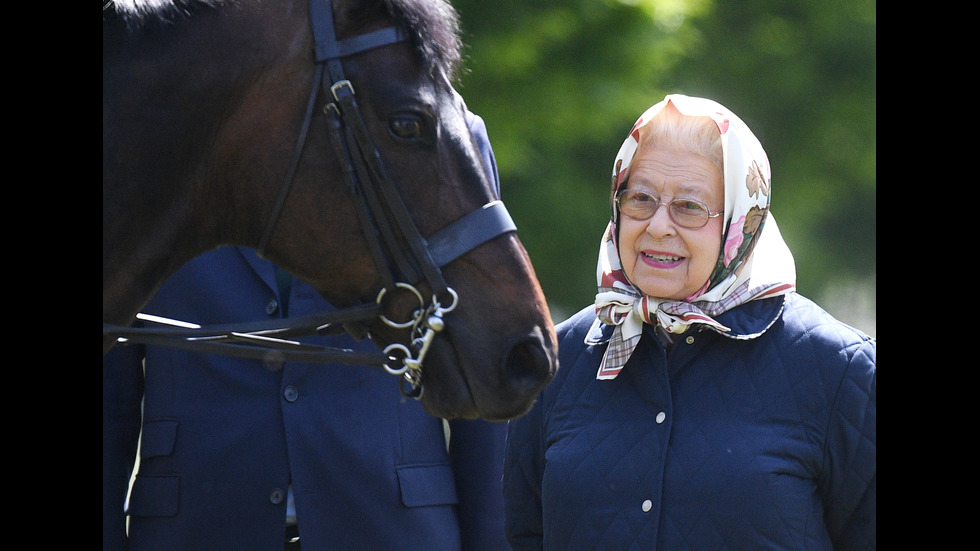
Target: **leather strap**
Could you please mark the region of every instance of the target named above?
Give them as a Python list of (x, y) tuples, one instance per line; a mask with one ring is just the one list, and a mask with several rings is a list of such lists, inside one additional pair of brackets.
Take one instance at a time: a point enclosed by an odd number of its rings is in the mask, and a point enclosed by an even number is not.
[(466, 215), (427, 238), (428, 246), (431, 255), (438, 266), (442, 267), (469, 251), (498, 236), (507, 233), (516, 231), (516, 226), (503, 203), (499, 200), (489, 203), (481, 208)]

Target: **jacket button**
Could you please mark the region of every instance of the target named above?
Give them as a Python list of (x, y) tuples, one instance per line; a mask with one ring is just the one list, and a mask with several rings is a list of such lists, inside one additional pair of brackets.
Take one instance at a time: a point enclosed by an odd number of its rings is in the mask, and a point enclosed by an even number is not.
[(695, 340), (694, 336), (687, 336), (685, 340), (688, 345), (689, 345), (693, 344)]
[(271, 503), (275, 504), (279, 504), (283, 502), (285, 494), (282, 490), (278, 488), (274, 488), (270, 493), (269, 498)]
[(666, 417), (665, 412), (659, 412), (656, 417), (656, 421), (658, 424), (662, 424), (664, 422), (665, 418)]
[(643, 512), (649, 512), (652, 508), (652, 501), (650, 500), (644, 500), (641, 506)]
[(298, 399), (299, 395), (298, 389), (295, 386), (289, 385), (284, 390), (283, 394), (285, 399), (289, 402), (294, 402)]
[(271, 316), (277, 313), (279, 309), (279, 302), (275, 299), (271, 299), (267, 304), (265, 308), (266, 313)]

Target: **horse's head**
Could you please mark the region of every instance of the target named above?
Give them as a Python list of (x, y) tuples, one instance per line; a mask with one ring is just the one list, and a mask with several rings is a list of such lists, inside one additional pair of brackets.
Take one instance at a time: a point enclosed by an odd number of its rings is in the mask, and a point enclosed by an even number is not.
[[(459, 54), (454, 11), (443, 1), (425, 1), (406, 7), (395, 1), (393, 14), (381, 2), (336, 2), (336, 23), (341, 41), (399, 24), (409, 39), (340, 58), (370, 139), (370, 147), (377, 148), (383, 168), (421, 236), (428, 237), (498, 198), (495, 181), (468, 127), (466, 105), (450, 84)], [(422, 362), (423, 404), (435, 416), (504, 419), (523, 413), (556, 370), (557, 344), (549, 311), (525, 249), (513, 231), (493, 238), (442, 267), (440, 275), (450, 290), (436, 289), (417, 264), (410, 266), (418, 281), (402, 281), (408, 275), (397, 266), (391, 246), (381, 245), (398, 283), (411, 284), (419, 293), (397, 288), (382, 299), (387, 320), (408, 321), (433, 298), (452, 310), (444, 314), (445, 329), (437, 333)], [(358, 219), (359, 199), (342, 175), (344, 160), (333, 154), (344, 132), (333, 133), (335, 107), (329, 107), (315, 119), (295, 184), (265, 254), (313, 284), (338, 308), (376, 299), (385, 282), (384, 268), (378, 270), (370, 252), (383, 231), (377, 219), (369, 233)], [(416, 351), (411, 330), (376, 321), (369, 328), (370, 335), (381, 348), (399, 342)], [(362, 146), (350, 140), (341, 146), (355, 156)], [(398, 236), (399, 248), (411, 250), (411, 236)], [(355, 125), (348, 110), (340, 121), (346, 128)], [(329, 186), (322, 175), (333, 174)], [(362, 186), (370, 176), (360, 173)], [(323, 102), (339, 103), (332, 96)]]
[[(368, 333), (382, 350), (397, 342), (413, 355), (420, 349), (412, 330), (387, 323), (414, 320), (422, 302), (436, 301), (447, 310), (442, 317), (445, 326), (426, 347), (421, 372), (423, 404), (432, 415), (500, 420), (523, 414), (557, 370), (557, 344), (552, 320), (528, 255), (514, 232), (498, 234), (439, 268), (434, 278), (416, 257), (399, 267), (398, 253), (413, 250), (412, 234), (392, 232), (376, 217), (370, 220), (359, 215), (365, 188), (351, 183), (351, 170), (364, 185), (374, 171), (387, 177), (417, 233), (425, 239), (499, 198), (495, 182), (468, 127), (466, 106), (452, 85), (460, 55), (456, 13), (445, 0), (333, 0), (336, 38), (352, 46), (335, 59), (347, 81), (338, 92), (357, 104), (357, 114), (325, 88), (308, 103), (311, 88), (317, 87), (312, 52), (332, 52), (331, 44), (313, 44), (306, 2), (246, 2), (193, 15), (207, 31), (196, 33), (175, 25), (183, 45), (170, 47), (183, 54), (198, 50), (209, 53), (203, 68), (186, 63), (179, 71), (188, 81), (179, 86), (130, 82), (132, 74), (149, 72), (150, 64), (168, 57), (158, 52), (126, 72), (119, 88), (142, 86), (142, 103), (106, 91), (106, 75), (121, 79), (104, 55), (104, 159), (117, 147), (125, 154), (131, 138), (109, 149), (106, 144), (117, 120), (107, 120), (107, 96), (114, 102), (111, 119), (141, 115), (142, 109), (173, 101), (171, 125), (186, 142), (173, 145), (180, 157), (160, 164), (161, 185), (183, 185), (190, 197), (172, 201), (166, 214), (188, 216), (171, 234), (196, 231), (191, 250), (171, 248), (169, 257), (157, 261), (171, 271), (197, 254), (220, 244), (248, 245), (315, 287), (338, 309), (377, 300), (382, 290), (383, 319), (369, 324)], [(366, 48), (357, 47), (358, 37), (396, 26), (406, 39)], [(339, 139), (355, 130), (351, 116), (362, 119), (369, 146)], [(128, 224), (149, 224), (155, 212), (131, 213)], [(104, 218), (108, 220), (106, 197), (109, 174), (104, 161)], [(363, 152), (369, 157), (363, 168), (347, 162)], [(372, 251), (375, 246), (391, 267), (379, 266)], [(173, 160), (192, 169), (178, 176)], [(290, 185), (282, 203), (278, 201), (282, 184)], [(158, 140), (163, 129), (151, 128), (150, 136)], [(128, 171), (140, 170), (134, 158)], [(291, 160), (298, 142), (302, 153)], [(110, 271), (104, 258), (104, 280)]]

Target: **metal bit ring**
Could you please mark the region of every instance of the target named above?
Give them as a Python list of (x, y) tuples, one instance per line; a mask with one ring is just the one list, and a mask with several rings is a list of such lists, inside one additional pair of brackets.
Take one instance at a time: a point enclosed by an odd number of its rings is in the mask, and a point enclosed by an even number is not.
[[(417, 323), (417, 319), (412, 319), (406, 322), (400, 323), (392, 321), (382, 314), (378, 315), (382, 321), (389, 326), (398, 329), (407, 328), (411, 327)], [(421, 309), (424, 305), (423, 298), (416, 288), (406, 283), (396, 283), (396, 287), (410, 290), (417, 298)], [(379, 293), (376, 302), (380, 305), (388, 288), (383, 288)]]

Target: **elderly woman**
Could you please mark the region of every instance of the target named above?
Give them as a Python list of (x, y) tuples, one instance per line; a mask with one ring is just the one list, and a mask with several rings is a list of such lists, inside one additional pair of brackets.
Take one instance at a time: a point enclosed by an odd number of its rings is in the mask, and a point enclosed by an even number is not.
[(508, 537), (514, 549), (581, 550), (784, 550), (874, 549), (876, 545), (876, 340), (840, 322), (795, 291), (795, 265), (769, 211), (770, 167), (763, 149), (747, 126), (726, 108), (710, 100), (670, 94), (639, 117), (614, 164), (610, 221), (599, 249), (597, 302), (559, 325), (561, 370), (527, 415), (510, 423), (504, 479)]

